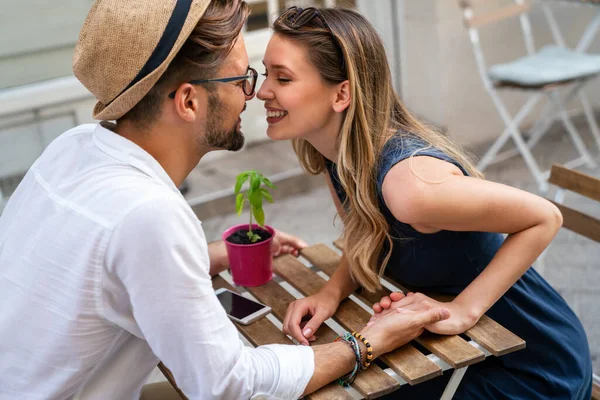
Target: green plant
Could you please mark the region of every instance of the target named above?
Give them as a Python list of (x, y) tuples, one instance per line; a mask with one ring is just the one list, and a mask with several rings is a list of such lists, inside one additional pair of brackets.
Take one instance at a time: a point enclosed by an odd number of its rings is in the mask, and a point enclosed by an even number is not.
[[(241, 216), (245, 202), (250, 203), (250, 217), (249, 230), (247, 234), (252, 244), (261, 239), (260, 235), (252, 231), (252, 222), (253, 216), (259, 226), (263, 227), (265, 218), (262, 206), (264, 199), (273, 204), (273, 198), (267, 189), (261, 186), (263, 185), (269, 188), (275, 188), (275, 186), (269, 179), (265, 177), (259, 172), (255, 170), (241, 172), (237, 177), (235, 186), (236, 204), (236, 213)], [(249, 181), (249, 189), (245, 192), (240, 192), (242, 187), (246, 181)]]

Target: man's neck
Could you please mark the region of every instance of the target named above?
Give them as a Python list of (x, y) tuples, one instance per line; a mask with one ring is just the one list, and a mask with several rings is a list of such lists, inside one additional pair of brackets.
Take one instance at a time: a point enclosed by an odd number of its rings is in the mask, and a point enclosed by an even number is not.
[(117, 124), (112, 130), (116, 133), (138, 145), (153, 157), (163, 168), (177, 187), (181, 185), (184, 180), (200, 160), (202, 154), (190, 154), (193, 147), (185, 142), (186, 135), (181, 132), (177, 132), (177, 128), (171, 126), (167, 127), (157, 123), (150, 127), (142, 129), (135, 124), (125, 121)]

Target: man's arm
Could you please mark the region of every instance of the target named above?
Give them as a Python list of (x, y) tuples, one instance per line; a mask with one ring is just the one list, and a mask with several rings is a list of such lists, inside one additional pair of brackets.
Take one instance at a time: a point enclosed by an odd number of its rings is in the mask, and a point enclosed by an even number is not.
[(210, 262), (210, 266), (209, 273), (211, 277), (216, 275), (225, 270), (229, 267), (228, 255), (226, 250), (225, 243), (221, 240), (215, 241), (208, 244), (208, 250)]
[[(371, 321), (360, 332), (371, 343), (374, 359), (407, 343), (421, 334), (426, 326), (445, 320), (449, 317), (448, 310), (435, 307), (409, 313), (403, 312), (389, 312)], [(304, 395), (311, 393), (328, 383), (350, 372), (355, 364), (355, 356), (348, 344), (341, 342), (327, 344), (314, 347), (315, 369), (312, 377), (304, 391)], [(366, 355), (366, 346), (359, 341), (362, 353)]]
[(129, 213), (113, 230), (107, 247), (102, 281), (106, 283), (103, 293), (103, 306), (105, 318), (123, 329), (146, 341), (151, 350), (172, 372), (179, 386), (188, 397), (221, 399), (246, 398), (259, 394), (281, 398), (298, 398), (314, 373), (314, 353), (312, 349), (302, 346), (269, 345), (254, 349), (244, 346), (235, 327), (226, 314), (215, 294), (209, 273), (210, 263), (207, 243), (200, 223), (183, 200), (166, 195), (155, 199), (149, 199)]

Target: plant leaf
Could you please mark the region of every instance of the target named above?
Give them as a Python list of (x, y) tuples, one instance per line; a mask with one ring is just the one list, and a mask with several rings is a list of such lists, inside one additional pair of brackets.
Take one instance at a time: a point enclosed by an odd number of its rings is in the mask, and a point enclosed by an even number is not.
[(240, 192), (241, 188), (244, 183), (248, 178), (249, 177), (249, 173), (247, 172), (243, 172), (238, 175), (236, 179), (235, 189), (234, 194), (236, 194), (236, 195)]
[(261, 191), (262, 195), (268, 202), (273, 203), (274, 201), (271, 195), (266, 189), (262, 188), (260, 188), (260, 193)]
[(262, 179), (263, 183), (268, 187), (273, 189), (277, 187), (267, 178), (263, 176)]
[(260, 226), (264, 226), (264, 222), (265, 218), (264, 213), (262, 208), (258, 208), (252, 207), (252, 212), (255, 218), (255, 219)]
[(250, 178), (250, 182), (251, 190), (254, 191), (258, 190), (259, 189), (261, 184), (261, 180), (257, 173), (252, 173)]
[(244, 195), (243, 193), (239, 193), (236, 197), (236, 211), (238, 215), (242, 215), (241, 214), (243, 210)]
[(257, 191), (253, 191), (248, 194), (248, 199), (250, 203), (253, 208), (262, 208), (262, 194), (260, 190), (255, 190)]

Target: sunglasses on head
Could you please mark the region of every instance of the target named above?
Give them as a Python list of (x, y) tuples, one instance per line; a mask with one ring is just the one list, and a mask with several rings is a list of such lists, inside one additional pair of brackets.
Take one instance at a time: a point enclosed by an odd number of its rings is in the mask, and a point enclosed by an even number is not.
[(292, 6), (285, 11), (277, 20), (276, 22), (285, 21), (285, 24), (294, 29), (297, 29), (305, 25), (315, 18), (320, 20), (325, 28), (333, 38), (341, 53), (343, 55), (343, 48), (340, 42), (323, 15), (320, 10), (314, 7), (303, 8)]

